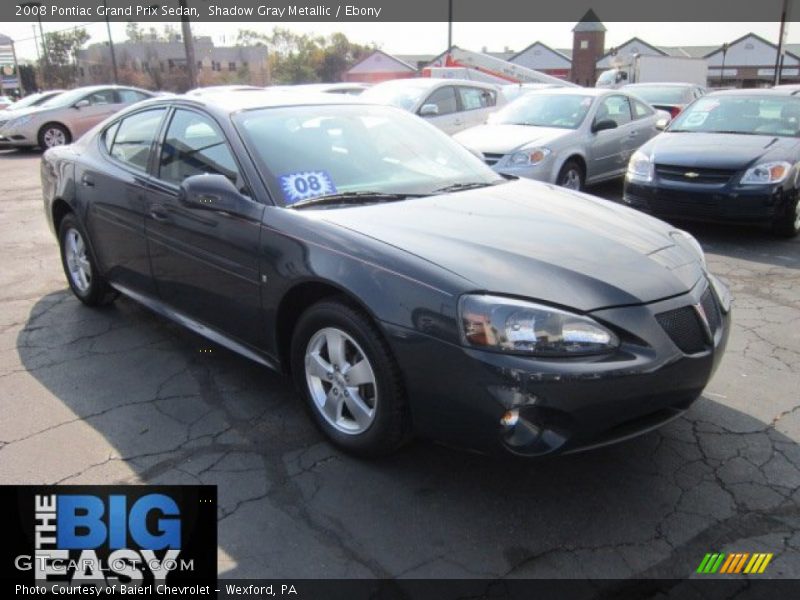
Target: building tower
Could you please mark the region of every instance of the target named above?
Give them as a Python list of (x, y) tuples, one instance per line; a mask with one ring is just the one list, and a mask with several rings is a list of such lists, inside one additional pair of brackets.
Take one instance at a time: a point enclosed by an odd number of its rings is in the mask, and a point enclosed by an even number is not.
[(606, 28), (599, 20), (594, 11), (590, 9), (573, 29), (573, 41), (572, 64), (570, 76), (571, 81), (583, 86), (595, 86), (596, 63), (604, 54)]

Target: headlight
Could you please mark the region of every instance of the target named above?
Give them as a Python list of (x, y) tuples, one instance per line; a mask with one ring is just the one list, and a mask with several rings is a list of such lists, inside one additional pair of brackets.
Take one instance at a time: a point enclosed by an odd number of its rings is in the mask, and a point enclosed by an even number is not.
[(489, 350), (545, 357), (563, 357), (603, 353), (611, 351), (619, 346), (619, 340), (615, 334), (592, 319), (587, 317), (530, 302), (495, 296), (471, 294), (462, 296), (459, 305), (462, 340), (465, 345)]
[(681, 230), (676, 230), (669, 232), (678, 245), (697, 255), (704, 268), (706, 267), (706, 262), (703, 248), (697, 240), (692, 235), (685, 231)]
[(509, 160), (509, 164), (516, 166), (522, 166), (529, 165), (533, 166), (538, 164), (551, 154), (551, 149), (544, 147), (537, 147), (516, 152), (510, 155)]
[(762, 163), (747, 170), (741, 179), (741, 183), (749, 185), (768, 184), (778, 183), (786, 179), (791, 169), (791, 165), (787, 162), (780, 161), (772, 162)]
[(627, 169), (626, 178), (631, 181), (650, 182), (653, 180), (654, 165), (649, 155), (637, 150), (630, 158)]
[(26, 124), (32, 120), (32, 116), (22, 116), (11, 120), (7, 125), (8, 128), (18, 127)]

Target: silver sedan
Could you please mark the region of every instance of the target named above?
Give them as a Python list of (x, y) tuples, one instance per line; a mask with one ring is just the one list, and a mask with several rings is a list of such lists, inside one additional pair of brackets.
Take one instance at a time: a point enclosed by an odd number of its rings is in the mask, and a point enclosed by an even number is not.
[(482, 155), (486, 163), (500, 172), (557, 184), (572, 189), (582, 189), (585, 185), (623, 176), (632, 153), (667, 125), (669, 116), (630, 94), (616, 90), (563, 88), (530, 92), (520, 97), (489, 117), (488, 123), (462, 131), (454, 136), (459, 142)]

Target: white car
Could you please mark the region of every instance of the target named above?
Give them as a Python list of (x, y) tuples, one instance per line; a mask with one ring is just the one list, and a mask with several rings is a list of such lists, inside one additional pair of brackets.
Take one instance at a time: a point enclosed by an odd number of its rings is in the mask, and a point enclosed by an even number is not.
[(363, 92), (360, 98), (373, 103), (393, 105), (418, 115), (448, 134), (453, 134), (465, 129), (485, 123), (489, 115), (505, 102), (504, 97), (496, 85), (470, 80), (427, 78), (414, 78), (393, 80), (380, 83)]

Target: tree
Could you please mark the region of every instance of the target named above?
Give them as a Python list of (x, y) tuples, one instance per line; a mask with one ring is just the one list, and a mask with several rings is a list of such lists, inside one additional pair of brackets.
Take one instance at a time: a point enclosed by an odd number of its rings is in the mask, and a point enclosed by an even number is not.
[(77, 78), (76, 53), (91, 38), (84, 28), (80, 28), (71, 31), (51, 32), (45, 34), (47, 53), (47, 61), (40, 59), (40, 65), (43, 71), (46, 85), (56, 87), (67, 88), (75, 84)]
[(145, 39), (145, 35), (140, 26), (139, 23), (130, 21), (126, 25), (126, 36), (129, 41), (136, 42), (141, 42)]

